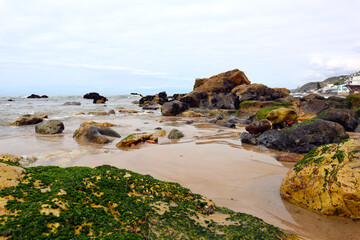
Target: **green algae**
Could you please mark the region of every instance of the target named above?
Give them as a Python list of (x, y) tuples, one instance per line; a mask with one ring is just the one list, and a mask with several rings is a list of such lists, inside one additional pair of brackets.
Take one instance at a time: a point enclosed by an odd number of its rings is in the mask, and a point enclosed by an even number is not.
[(269, 112), (272, 112), (270, 111), (282, 108), (287, 108), (284, 106), (274, 106), (276, 107), (264, 108), (263, 108), (259, 110), (255, 113), (256, 120), (259, 121), (266, 118)]
[[(216, 207), (208, 200), (175, 183), (160, 181), (148, 176), (106, 165), (94, 168), (82, 167), (59, 168), (51, 166), (26, 168), (26, 173), (17, 186), (0, 189), (0, 197), (11, 197), (5, 206), (9, 213), (0, 216), (0, 235), (10, 237), (10, 239), (278, 239), (295, 238), (295, 236), (288, 234), (273, 226), (265, 223), (261, 219), (242, 213), (237, 213), (226, 208)], [(216, 223), (204, 209), (205, 206), (213, 208), (217, 214), (226, 214), (227, 224)], [(208, 218), (202, 222), (201, 218)]]

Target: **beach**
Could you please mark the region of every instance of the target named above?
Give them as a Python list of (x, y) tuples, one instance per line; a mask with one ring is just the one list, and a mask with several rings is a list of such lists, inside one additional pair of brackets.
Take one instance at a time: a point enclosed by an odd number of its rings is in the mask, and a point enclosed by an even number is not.
[[(266, 222), (309, 239), (356, 239), (360, 232), (359, 223), (355, 221), (323, 217), (308, 210), (296, 206), (281, 199), (279, 190), (282, 179), (294, 163), (290, 162), (303, 157), (296, 154), (292, 155), (293, 159), (288, 159), (289, 162), (278, 162), (276, 157), (285, 153), (258, 146), (242, 144), (239, 139), (240, 133), (245, 131), (244, 125), (237, 125), (235, 129), (223, 127), (209, 123), (206, 117), (189, 118), (179, 117), (162, 117), (159, 110), (151, 111), (143, 110), (131, 102), (139, 97), (129, 95), (120, 97), (103, 105), (91, 105), (79, 96), (72, 99), (83, 103), (79, 106), (60, 106), (65, 102), (66, 97), (59, 97), (52, 100), (42, 100), (21, 99), (10, 102), (12, 106), (4, 100), (1, 101), (2, 121), (0, 140), (0, 153), (6, 153), (18, 155), (34, 156), (38, 159), (34, 162), (29, 162), (29, 166), (48, 166), (52, 165), (61, 167), (80, 166), (94, 167), (106, 164), (144, 174), (148, 174), (160, 180), (176, 182), (196, 193), (200, 194), (211, 199), (219, 206), (224, 206), (236, 211), (247, 213), (260, 218)], [(99, 145), (87, 143), (80, 143), (74, 140), (72, 136), (81, 123), (92, 120), (98, 122), (108, 122), (118, 125), (112, 128), (120, 134), (122, 138), (134, 132), (145, 132), (154, 133), (156, 128), (160, 128), (169, 133), (171, 129), (176, 128), (184, 133), (184, 137), (179, 140), (171, 140), (166, 137), (159, 137), (158, 144), (145, 143), (138, 147), (126, 150), (118, 149), (115, 145), (120, 141), (116, 139), (109, 144)], [(52, 135), (44, 135), (36, 134), (33, 125), (27, 126), (12, 126), (5, 124), (16, 116), (27, 112), (48, 114), (48, 119), (58, 119), (64, 123), (65, 129), (62, 134)], [(116, 114), (104, 116), (84, 115), (76, 115), (77, 112), (108, 111), (115, 108)], [(119, 109), (134, 110), (138, 113), (118, 112)], [(188, 124), (187, 120), (194, 120), (193, 124)], [(352, 137), (360, 137), (355, 132)]]

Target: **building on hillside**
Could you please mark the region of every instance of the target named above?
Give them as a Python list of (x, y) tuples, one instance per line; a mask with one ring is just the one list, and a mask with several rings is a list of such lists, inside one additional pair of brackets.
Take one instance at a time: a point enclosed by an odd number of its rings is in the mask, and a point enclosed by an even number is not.
[(348, 81), (346, 81), (345, 86), (349, 89), (350, 93), (351, 94), (356, 93), (360, 93), (360, 72), (358, 72), (356, 73), (351, 75)]
[(318, 92), (321, 93), (328, 95), (347, 95), (349, 94), (349, 90), (345, 85), (327, 84), (327, 85), (320, 89), (319, 90)]

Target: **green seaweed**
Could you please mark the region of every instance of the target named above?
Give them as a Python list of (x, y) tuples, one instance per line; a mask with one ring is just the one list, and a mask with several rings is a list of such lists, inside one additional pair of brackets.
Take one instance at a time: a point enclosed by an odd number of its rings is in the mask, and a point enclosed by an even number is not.
[(304, 166), (305, 165), (310, 162), (313, 161), (315, 156), (317, 156), (318, 152), (318, 149), (321, 147), (316, 147), (310, 151), (299, 161), (294, 165), (295, 171), (298, 172), (302, 170)]
[(269, 112), (271, 112), (273, 110), (283, 108), (287, 108), (284, 106), (274, 106), (276, 107), (264, 108), (263, 108), (259, 110), (255, 113), (256, 120), (260, 121), (261, 120), (266, 118)]
[(106, 165), (94, 168), (82, 167), (61, 168), (52, 166), (27, 168), (25, 175), (17, 186), (0, 189), (0, 197), (13, 197), (7, 203), (5, 207), (10, 213), (0, 216), (0, 235), (8, 236), (12, 239), (284, 239), (288, 237), (295, 238), (292, 234), (287, 234), (255, 217), (223, 208), (213, 206), (212, 208), (219, 213), (228, 215), (229, 224), (216, 223), (210, 218), (201, 223), (199, 215), (212, 217), (202, 209), (206, 206), (211, 206), (211, 203), (200, 195), (194, 193), (176, 183), (160, 181), (148, 176)]
[(345, 157), (345, 152), (342, 150), (337, 150), (333, 156), (332, 155), (332, 159), (337, 159), (339, 163), (342, 163)]

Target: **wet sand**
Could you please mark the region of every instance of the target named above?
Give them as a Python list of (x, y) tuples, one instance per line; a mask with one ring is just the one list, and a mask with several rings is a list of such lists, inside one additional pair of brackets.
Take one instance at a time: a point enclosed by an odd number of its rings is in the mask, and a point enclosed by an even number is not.
[[(21, 155), (34, 155), (39, 159), (30, 166), (46, 165), (55, 165), (63, 167), (74, 166), (87, 166), (92, 167), (107, 164), (145, 174), (149, 174), (158, 179), (177, 182), (186, 187), (213, 200), (217, 205), (229, 207), (234, 210), (251, 214), (279, 227), (285, 229), (309, 239), (359, 239), (360, 229), (360, 222), (323, 217), (312, 212), (289, 203), (281, 199), (279, 190), (282, 179), (293, 164), (278, 162), (275, 158), (280, 152), (259, 147), (240, 144), (238, 133), (245, 130), (241, 127), (234, 129), (224, 128), (205, 123), (200, 119), (192, 125), (186, 125), (184, 118), (142, 117), (129, 116), (125, 118), (109, 120), (100, 117), (91, 119), (97, 121), (107, 121), (121, 125), (113, 128), (124, 137), (138, 128), (142, 131), (155, 132), (154, 127), (161, 127), (168, 132), (175, 127), (184, 132), (185, 137), (179, 141), (170, 140), (165, 137), (159, 138), (159, 145), (146, 144), (138, 149), (132, 149), (125, 151), (117, 149), (115, 145), (119, 140), (107, 145), (80, 144), (72, 139), (72, 134), (81, 122), (65, 123), (66, 127), (64, 134), (53, 136), (43, 136), (32, 133), (20, 134), (16, 136), (0, 138), (0, 152)], [(34, 126), (29, 126), (29, 131)]]

